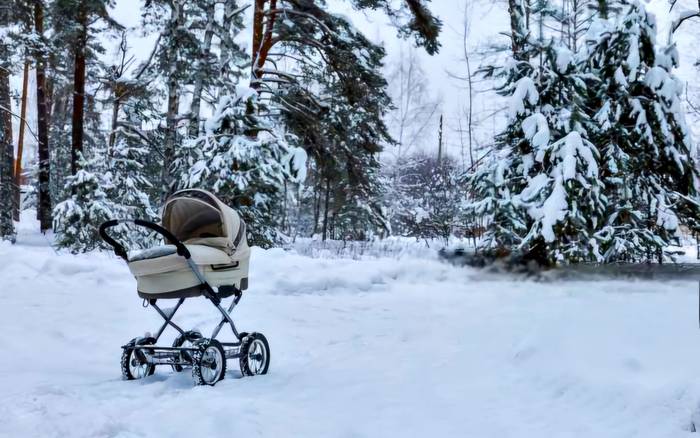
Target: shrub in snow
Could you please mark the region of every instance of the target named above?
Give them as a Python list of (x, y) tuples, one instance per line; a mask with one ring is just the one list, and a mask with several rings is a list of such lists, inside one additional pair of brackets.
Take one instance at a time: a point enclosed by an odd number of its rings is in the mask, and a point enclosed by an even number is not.
[(391, 192), (387, 204), (391, 205), (392, 230), (396, 235), (413, 236), (423, 238), (443, 238), (446, 242), (453, 233), (462, 231), (461, 227), (457, 228), (463, 221), (462, 201), (464, 197), (464, 188), (459, 179), (457, 163), (448, 155), (440, 161), (423, 153), (417, 153), (401, 159), (394, 164), (393, 175), (389, 175)]
[(99, 236), (98, 229), (99, 225), (105, 221), (117, 217), (118, 206), (111, 201), (107, 193), (112, 187), (109, 177), (104, 172), (104, 157), (87, 161), (81, 156), (79, 162), (79, 169), (75, 175), (68, 177), (65, 188), (66, 192), (71, 194), (68, 198), (56, 205), (53, 212), (55, 237), (55, 245), (60, 248), (68, 248), (72, 253), (85, 252), (105, 246)]

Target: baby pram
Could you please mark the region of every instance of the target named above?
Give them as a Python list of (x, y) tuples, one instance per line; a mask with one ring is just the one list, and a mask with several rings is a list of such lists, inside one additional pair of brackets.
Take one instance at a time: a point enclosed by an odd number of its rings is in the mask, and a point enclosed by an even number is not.
[[(196, 385), (214, 385), (225, 376), (227, 359), (238, 358), (241, 372), (245, 376), (266, 374), (269, 368), (270, 350), (266, 338), (260, 333), (238, 332), (230, 314), (242, 297), (242, 291), (247, 289), (250, 253), (245, 234), (245, 224), (236, 212), (210, 193), (202, 190), (182, 190), (170, 196), (163, 207), (162, 226), (139, 219), (115, 219), (103, 223), (99, 230), (101, 237), (114, 248), (115, 254), (125, 260), (136, 279), (138, 295), (166, 320), (154, 336), (137, 337), (122, 347), (121, 368), (123, 378), (130, 380), (142, 378), (153, 373), (157, 365), (168, 365), (178, 372), (189, 366)], [(205, 296), (220, 311), (222, 318), (208, 339), (196, 330), (185, 331), (171, 320), (186, 298)], [(107, 234), (107, 230), (122, 223), (129, 223), (148, 228), (163, 236), (166, 244), (144, 250), (130, 256), (122, 245)], [(171, 346), (155, 345), (167, 326), (173, 327), (179, 334)], [(230, 326), (236, 342), (220, 342), (215, 339), (225, 324)], [(178, 299), (173, 309), (161, 309), (156, 302), (162, 299)], [(234, 297), (226, 310), (222, 305), (222, 299)]]

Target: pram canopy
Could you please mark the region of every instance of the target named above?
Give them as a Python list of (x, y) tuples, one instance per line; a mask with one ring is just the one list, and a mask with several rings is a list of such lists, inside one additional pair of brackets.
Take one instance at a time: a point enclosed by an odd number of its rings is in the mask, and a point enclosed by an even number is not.
[(237, 212), (223, 203), (215, 196), (207, 191), (196, 189), (188, 189), (176, 192), (168, 198), (163, 208), (162, 217), (162, 224), (167, 229), (179, 240), (187, 244), (199, 244), (226, 249), (230, 252), (235, 251), (240, 244), (245, 234), (245, 224), (240, 218)]

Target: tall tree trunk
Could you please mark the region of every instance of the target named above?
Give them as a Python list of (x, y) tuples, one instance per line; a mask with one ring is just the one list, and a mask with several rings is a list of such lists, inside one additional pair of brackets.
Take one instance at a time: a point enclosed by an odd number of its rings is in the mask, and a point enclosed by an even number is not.
[(108, 156), (111, 157), (113, 152), (116, 141), (116, 137), (118, 124), (119, 113), (121, 106), (121, 102), (123, 95), (121, 88), (116, 83), (113, 92), (113, 101), (111, 123), (111, 129), (108, 141)]
[(330, 177), (326, 177), (325, 198), (325, 203), (323, 223), (323, 235), (322, 240), (325, 241), (327, 237), (328, 227), (329, 200), (330, 198)]
[[(46, 65), (46, 57), (42, 50), (38, 50), (35, 55), (36, 71), (37, 120), (38, 160), (38, 178), (39, 182), (37, 215), (40, 222), (40, 228), (43, 233), (52, 228), (52, 205), (50, 191), (50, 158), (49, 135), (49, 112), (47, 98), (47, 89), (45, 69)], [(39, 38), (43, 38), (44, 24), (44, 13), (43, 0), (35, 0), (34, 6), (35, 30)]]
[(524, 48), (527, 32), (527, 28), (525, 22), (525, 12), (521, 1), (517, 0), (508, 0), (510, 18), (512, 51), (515, 59), (519, 61), (523, 61), (527, 59), (524, 53)]
[(79, 156), (83, 150), (84, 124), (85, 86), (86, 72), (86, 56), (87, 34), (87, 12), (84, 2), (80, 3), (77, 13), (78, 30), (79, 34), (76, 42), (75, 53), (74, 78), (73, 105), (72, 119), (71, 164), (71, 171), (74, 176), (77, 173)]
[[(317, 233), (318, 229), (318, 225), (320, 213), (321, 198), (320, 189), (320, 183), (316, 183), (314, 190), (314, 220), (312, 233), (312, 237)], [(700, 251), (698, 254), (700, 258)]]
[(21, 99), (20, 121), (17, 148), (17, 151), (14, 168), (15, 188), (15, 196), (13, 216), (15, 220), (19, 221), (20, 217), (20, 202), (21, 204), (20, 193), (22, 169), (23, 150), (26, 125), (26, 112), (27, 104), (28, 82), (30, 62), (27, 58), (24, 63), (23, 78), (23, 83)]
[(165, 142), (163, 152), (163, 163), (161, 177), (161, 196), (163, 201), (169, 195), (172, 189), (172, 178), (170, 170), (174, 158), (175, 150), (175, 144), (177, 140), (177, 120), (179, 105), (179, 85), (177, 79), (171, 78), (168, 82), (168, 98), (166, 122), (166, 129)]
[(254, 4), (252, 33), (251, 60), (251, 76), (250, 87), (256, 90), (259, 90), (260, 86), (258, 74), (258, 59), (260, 55), (263, 37), (263, 24), (265, 12), (265, 6), (266, 0), (254, 0)]
[(178, 52), (176, 31), (183, 21), (183, 13), (181, 0), (173, 0), (171, 7), (171, 15), (169, 25), (170, 39), (168, 42), (169, 60), (170, 64), (169, 75), (167, 80), (168, 98), (166, 118), (166, 131), (164, 140), (163, 155), (163, 162), (161, 170), (161, 201), (165, 200), (172, 190), (172, 184), (171, 167), (175, 153), (175, 145), (177, 141), (177, 128), (179, 108), (179, 94), (180, 90), (177, 74), (176, 61)]
[(598, 12), (601, 19), (608, 19), (609, 11), (608, 4), (608, 0), (598, 0)]
[(209, 62), (209, 58), (211, 53), (211, 46), (214, 33), (214, 23), (215, 4), (213, 0), (208, 0), (207, 5), (206, 18), (207, 22), (204, 36), (204, 40), (197, 61), (199, 71), (195, 80), (193, 92), (193, 97), (190, 109), (190, 118), (189, 136), (194, 137), (199, 136), (199, 127), (201, 104), (204, 81), (204, 75), (201, 71), (205, 65)]
[(471, 63), (468, 44), (468, 39), (470, 30), (469, 27), (469, 22), (467, 13), (469, 5), (465, 4), (465, 9), (463, 21), (463, 53), (466, 65), (467, 81), (469, 89), (468, 90), (468, 103), (469, 107), (468, 114), (468, 142), (470, 162), (470, 169), (474, 167), (473, 146), (473, 83), (471, 67)]
[(273, 34), (277, 13), (277, 0), (255, 0), (254, 6), (253, 27), (251, 78), (250, 87), (259, 91), (262, 79), (264, 66), (270, 50), (274, 44)]
[[(13, 220), (13, 210), (11, 207), (14, 200), (14, 189), (13, 166), (14, 148), (12, 138), (11, 99), (10, 94), (10, 71), (0, 64), (0, 108), (0, 151), (0, 206), (0, 239), (8, 239), (14, 241), (15, 236)], [(7, 48), (0, 45), (0, 59), (5, 60), (7, 55)]]
[(438, 137), (438, 146), (437, 165), (440, 166), (441, 164), (443, 152), (443, 116), (442, 113), (439, 120)]

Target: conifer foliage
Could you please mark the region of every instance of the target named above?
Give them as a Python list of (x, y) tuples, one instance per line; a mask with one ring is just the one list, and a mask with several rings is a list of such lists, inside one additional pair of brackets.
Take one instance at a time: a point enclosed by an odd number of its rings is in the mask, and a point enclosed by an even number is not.
[(592, 98), (595, 103), (597, 127), (595, 140), (605, 157), (601, 172), (608, 199), (607, 220), (599, 235), (604, 244), (606, 259), (613, 260), (659, 257), (663, 248), (675, 242), (682, 223), (696, 230), (700, 218), (697, 202), (697, 155), (681, 107), (682, 83), (671, 73), (678, 61), (678, 53), (675, 46), (663, 47), (657, 43), (655, 19), (638, 3), (633, 3), (617, 24), (602, 22), (591, 32), (593, 37), (588, 44), (588, 67), (597, 73), (600, 81)]
[(271, 121), (260, 115), (257, 91), (241, 86), (235, 93), (221, 99), (212, 117), (205, 123), (205, 134), (183, 145), (174, 167), (184, 170), (179, 185), (183, 188), (203, 188), (211, 190), (225, 202), (239, 211), (246, 223), (255, 225), (250, 231), (252, 244), (267, 246), (280, 241), (281, 237), (278, 233), (278, 210), (282, 204), (282, 188), (285, 181), (294, 180), (306, 167), (306, 156), (304, 150), (289, 145), (283, 132), (275, 128)]
[(484, 249), (500, 252), (518, 252), (543, 264), (581, 262), (637, 261), (663, 258), (662, 250), (677, 243), (681, 224), (697, 230), (698, 222), (696, 151), (685, 123), (680, 101), (681, 85), (672, 72), (678, 58), (675, 47), (664, 48), (657, 45), (654, 19), (638, 2), (624, 7), (618, 20), (600, 19), (591, 26), (584, 49), (577, 54), (552, 39), (522, 38), (522, 15), (512, 14), (514, 34), (518, 36), (518, 51), (505, 69), (487, 69), (485, 74), (505, 79), (500, 91), (510, 99), (509, 124), (500, 137), (491, 163), (469, 177), (474, 199), (469, 209), (490, 219), (490, 224), (482, 245)]

